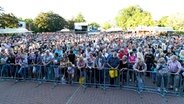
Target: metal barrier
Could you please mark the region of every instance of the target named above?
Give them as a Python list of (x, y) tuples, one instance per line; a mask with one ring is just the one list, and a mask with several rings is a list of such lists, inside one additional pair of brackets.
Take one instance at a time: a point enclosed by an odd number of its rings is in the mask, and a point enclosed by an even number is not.
[(54, 87), (58, 85), (59, 84), (79, 84), (85, 87), (85, 88), (92, 87), (98, 87), (103, 89), (112, 88), (110, 87), (118, 88), (122, 89), (122, 88), (135, 90), (139, 93), (145, 92), (150, 92), (159, 94), (163, 96), (168, 95), (172, 95), (183, 96), (184, 94), (184, 77), (180, 75), (172, 74), (174, 73), (162, 74), (153, 71), (139, 72), (135, 72), (134, 70), (130, 69), (115, 69), (105, 68), (101, 69), (95, 68), (85, 68), (79, 69), (75, 67), (68, 68), (57, 65), (34, 65), (22, 66), (14, 64), (0, 64), (0, 72), (1, 78), (2, 80), (9, 79), (15, 79), (17, 83), (18, 82), (26, 80), (32, 80), (38, 82), (38, 85), (42, 85), (40, 84), (47, 82), (52, 82), (54, 83)]

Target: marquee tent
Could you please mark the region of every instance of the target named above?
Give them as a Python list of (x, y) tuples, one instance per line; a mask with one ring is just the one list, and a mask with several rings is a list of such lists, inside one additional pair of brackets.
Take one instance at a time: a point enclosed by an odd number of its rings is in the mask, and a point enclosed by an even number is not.
[(4, 29), (0, 29), (0, 34), (5, 34), (18, 33), (29, 33), (33, 31), (29, 31), (25, 28), (6, 28)]

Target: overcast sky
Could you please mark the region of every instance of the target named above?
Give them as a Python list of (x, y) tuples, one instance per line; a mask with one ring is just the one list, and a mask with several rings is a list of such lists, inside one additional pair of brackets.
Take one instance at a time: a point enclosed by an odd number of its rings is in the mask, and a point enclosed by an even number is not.
[(144, 10), (151, 12), (152, 15), (154, 19), (159, 19), (160, 17), (178, 12), (184, 12), (183, 0), (0, 0), (0, 6), (4, 7), (5, 12), (11, 12), (15, 14), (16, 16), (26, 18), (33, 18), (33, 19), (41, 12), (53, 11), (54, 12), (59, 14), (65, 18), (70, 19), (79, 13), (82, 13), (85, 17), (85, 19), (89, 22), (94, 21), (102, 23), (108, 21), (113, 21), (119, 10), (120, 10), (131, 5), (137, 5), (141, 6)]

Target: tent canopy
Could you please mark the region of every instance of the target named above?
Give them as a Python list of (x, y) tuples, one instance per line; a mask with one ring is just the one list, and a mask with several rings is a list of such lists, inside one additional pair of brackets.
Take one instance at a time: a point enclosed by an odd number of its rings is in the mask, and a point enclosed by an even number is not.
[(139, 26), (135, 28), (135, 31), (148, 31), (161, 32), (174, 31), (172, 27), (165, 27), (151, 26), (150, 27), (144, 26)]
[(25, 28), (7, 28), (3, 29), (0, 29), (0, 34), (5, 34), (18, 33), (26, 33), (31, 32), (33, 31), (29, 31)]
[(65, 29), (60, 30), (60, 32), (70, 32), (70, 30), (65, 28)]
[(107, 29), (106, 32), (117, 32), (124, 31), (120, 28), (109, 28), (111, 29)]

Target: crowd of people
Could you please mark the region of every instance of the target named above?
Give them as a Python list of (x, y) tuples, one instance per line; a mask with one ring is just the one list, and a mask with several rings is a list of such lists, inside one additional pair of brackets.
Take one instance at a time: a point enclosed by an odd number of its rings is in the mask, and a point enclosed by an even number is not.
[[(184, 36), (149, 36), (136, 37), (121, 33), (103, 33), (95, 35), (78, 34), (70, 33), (39, 33), (37, 34), (24, 34), (16, 36), (0, 36), (0, 69), (1, 77), (25, 78), (29, 75), (33, 78), (37, 78), (49, 80), (56, 80), (69, 83), (75, 79), (80, 80), (81, 76), (85, 77), (86, 82), (90, 83), (94, 83), (94, 78), (96, 83), (100, 83), (109, 82), (111, 85), (116, 84), (117, 81), (115, 81), (116, 77), (120, 77), (120, 81), (123, 83), (127, 81), (131, 80), (134, 75), (139, 83), (144, 82), (142, 78), (144, 72), (147, 77), (153, 77), (153, 82), (157, 82), (156, 83), (158, 87), (158, 92), (162, 90), (167, 91), (166, 87), (172, 88), (177, 92), (181, 83), (179, 83), (182, 79), (184, 75), (183, 71), (184, 59)], [(130, 78), (128, 79), (126, 78), (129, 73)], [(161, 87), (162, 83), (164, 83), (164, 88)]]

